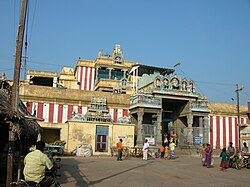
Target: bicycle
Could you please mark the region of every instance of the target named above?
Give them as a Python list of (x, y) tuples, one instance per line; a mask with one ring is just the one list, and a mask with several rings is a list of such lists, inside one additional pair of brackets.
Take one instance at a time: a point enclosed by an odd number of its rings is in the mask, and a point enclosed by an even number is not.
[[(19, 179), (17, 181), (13, 182), (12, 182), (9, 184), (13, 187), (41, 187), (40, 183), (37, 183), (33, 181), (26, 181), (23, 179)], [(50, 172), (50, 174), (47, 173), (47, 175), (49, 175), (53, 177), (54, 179), (58, 176), (60, 176), (56, 174), (56, 170), (55, 172)], [(55, 184), (56, 187), (61, 187), (60, 183), (56, 181)]]

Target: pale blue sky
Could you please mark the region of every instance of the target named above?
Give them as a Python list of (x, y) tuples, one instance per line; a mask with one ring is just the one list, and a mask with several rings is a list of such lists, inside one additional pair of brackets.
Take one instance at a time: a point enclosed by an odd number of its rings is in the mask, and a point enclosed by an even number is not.
[[(250, 0), (128, 0), (124, 1), (106, 0), (29, 0), (28, 33), (27, 69), (31, 69), (60, 72), (62, 66), (75, 67), (78, 58), (93, 60), (97, 57), (98, 50), (103, 49), (110, 54), (116, 42), (120, 44), (126, 60), (137, 61), (143, 64), (168, 68), (172, 68), (177, 62), (182, 63), (176, 70), (179, 76), (193, 79), (198, 86), (198, 91), (207, 97), (210, 102), (236, 103), (230, 99), (236, 97), (235, 84), (243, 85), (244, 89), (240, 93), (240, 105), (246, 105), (250, 94), (249, 76), (250, 66)], [(17, 31), (17, 27), (19, 20), (21, 0), (0, 0), (0, 72), (5, 71), (9, 80), (13, 78), (14, 57)]]

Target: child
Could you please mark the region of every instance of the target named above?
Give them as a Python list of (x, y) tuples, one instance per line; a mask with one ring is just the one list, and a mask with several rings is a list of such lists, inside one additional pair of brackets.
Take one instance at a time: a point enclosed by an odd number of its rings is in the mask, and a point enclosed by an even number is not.
[(226, 148), (223, 148), (221, 154), (220, 152), (221, 161), (220, 166), (222, 171), (227, 171), (225, 169), (229, 168), (228, 167), (228, 156), (226, 152)]
[(167, 144), (165, 147), (165, 159), (168, 160), (169, 154), (169, 148)]
[(161, 157), (162, 158), (164, 158), (164, 146), (162, 145), (160, 149)]
[(170, 159), (174, 160), (175, 158), (175, 148), (176, 144), (175, 146), (174, 142), (171, 142), (169, 145), (171, 156), (170, 154)]

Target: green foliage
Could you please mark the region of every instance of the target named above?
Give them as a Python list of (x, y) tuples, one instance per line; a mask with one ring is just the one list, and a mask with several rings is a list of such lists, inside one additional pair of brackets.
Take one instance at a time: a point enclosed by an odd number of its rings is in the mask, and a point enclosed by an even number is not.
[(58, 140), (52, 143), (50, 144), (52, 145), (65, 146), (66, 142), (62, 140)]

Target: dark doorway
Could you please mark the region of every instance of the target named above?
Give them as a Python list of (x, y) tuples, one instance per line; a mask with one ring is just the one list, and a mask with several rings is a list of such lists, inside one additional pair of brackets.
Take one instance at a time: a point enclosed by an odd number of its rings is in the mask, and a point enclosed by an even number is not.
[(162, 102), (162, 135), (163, 137), (164, 133), (168, 134), (168, 138), (170, 132), (174, 127), (173, 128), (173, 123), (178, 119), (180, 114), (183, 110), (186, 105), (187, 105), (188, 101), (184, 100), (170, 99), (164, 99), (163, 97)]
[(47, 143), (52, 143), (58, 140), (60, 140), (60, 128), (43, 128), (43, 131), (41, 135), (42, 135), (41, 138), (41, 140)]

